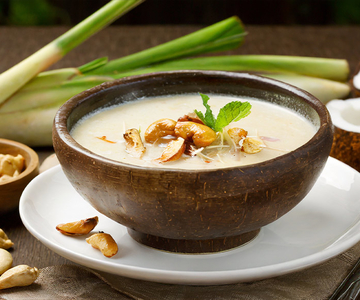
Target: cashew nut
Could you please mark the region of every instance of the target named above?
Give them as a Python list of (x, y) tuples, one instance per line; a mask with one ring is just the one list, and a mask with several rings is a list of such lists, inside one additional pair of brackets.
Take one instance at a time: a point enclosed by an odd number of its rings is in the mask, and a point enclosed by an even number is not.
[(162, 153), (161, 157), (157, 159), (158, 161), (162, 162), (166, 162), (173, 161), (179, 159), (184, 152), (186, 147), (185, 140), (180, 137), (168, 143), (167, 147), (165, 149)]
[(246, 138), (245, 138), (242, 144), (242, 150), (246, 153), (250, 154), (254, 154), (260, 152), (262, 149), (264, 145), (260, 140), (248, 137)]
[(150, 143), (154, 143), (160, 138), (169, 135), (174, 135), (174, 131), (176, 123), (177, 122), (171, 119), (164, 118), (156, 121), (151, 124), (150, 125), (146, 130), (144, 136), (146, 142)]
[(239, 142), (245, 138), (247, 138), (246, 137), (248, 133), (247, 131), (241, 128), (235, 127), (234, 128), (230, 128), (227, 132), (232, 140), (233, 140), (236, 145), (239, 145)]
[(93, 230), (98, 223), (98, 218), (96, 215), (95, 217), (73, 222), (62, 224), (57, 225), (56, 228), (58, 231), (65, 235), (72, 236), (86, 235), (87, 234), (92, 230)]
[(182, 117), (178, 118), (177, 122), (184, 122), (188, 121), (197, 123), (202, 124), (204, 124), (202, 120), (199, 119), (195, 113), (190, 113), (186, 115), (185, 115)]
[(10, 268), (11, 268), (13, 261), (12, 255), (6, 250), (0, 248), (0, 275)]
[(177, 122), (175, 128), (175, 135), (183, 138), (194, 143), (198, 147), (204, 147), (208, 146), (216, 140), (216, 132), (209, 127), (205, 125), (193, 122)]
[(17, 156), (13, 156), (9, 154), (0, 154), (0, 182), (11, 178), (17, 176), (21, 173), (25, 166), (25, 160), (23, 156), (19, 154)]
[(0, 227), (0, 248), (7, 249), (11, 248), (14, 244), (8, 237), (2, 229)]
[(94, 249), (99, 249), (103, 255), (107, 257), (111, 257), (115, 255), (118, 251), (118, 247), (115, 241), (110, 234), (109, 234), (101, 232), (100, 233), (94, 234), (90, 236), (90, 237), (86, 239), (87, 243), (91, 245)]
[(126, 131), (123, 136), (125, 140), (126, 150), (126, 152), (132, 156), (137, 158), (141, 158), (145, 152), (146, 148), (145, 148), (141, 139), (140, 134), (138, 130), (134, 128), (126, 130)]
[(17, 266), (12, 268), (8, 270), (0, 276), (0, 290), (3, 289), (19, 286), (27, 286), (33, 283), (37, 278), (39, 274), (39, 270), (36, 267), (32, 268), (26, 265), (19, 265)]

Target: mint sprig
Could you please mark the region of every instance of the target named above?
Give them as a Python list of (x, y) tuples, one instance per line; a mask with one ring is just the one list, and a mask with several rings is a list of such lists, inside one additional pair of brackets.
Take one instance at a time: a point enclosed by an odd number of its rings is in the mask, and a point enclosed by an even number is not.
[(230, 124), (231, 122), (235, 122), (240, 120), (240, 119), (244, 118), (250, 114), (251, 106), (250, 102), (233, 101), (227, 104), (221, 108), (216, 119), (208, 103), (210, 98), (206, 95), (199, 93), (202, 98), (204, 107), (206, 108), (205, 116), (201, 111), (195, 110), (195, 112), (197, 115), (204, 123), (206, 125), (214, 130), (219, 132), (223, 130), (223, 128)]

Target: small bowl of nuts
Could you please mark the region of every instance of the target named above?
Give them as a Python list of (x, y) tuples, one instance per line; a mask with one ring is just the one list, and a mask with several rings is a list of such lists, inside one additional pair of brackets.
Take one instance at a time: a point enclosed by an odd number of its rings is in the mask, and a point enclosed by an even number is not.
[(32, 179), (39, 174), (39, 159), (37, 154), (34, 150), (27, 146), (18, 142), (0, 138), (0, 215), (11, 211), (18, 207), (19, 200), (23, 190)]

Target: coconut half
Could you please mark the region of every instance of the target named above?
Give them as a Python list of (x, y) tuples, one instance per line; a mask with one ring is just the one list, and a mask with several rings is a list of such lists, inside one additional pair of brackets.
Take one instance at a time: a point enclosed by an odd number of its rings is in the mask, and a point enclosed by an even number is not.
[(360, 98), (352, 98), (354, 99), (342, 100), (333, 100), (327, 103), (327, 108), (331, 116), (334, 127), (334, 138), (332, 148), (329, 155), (349, 165), (360, 172)]
[(354, 76), (353, 77), (350, 81), (352, 92), (355, 98), (356, 97), (360, 97), (360, 63), (359, 66), (358, 66)]

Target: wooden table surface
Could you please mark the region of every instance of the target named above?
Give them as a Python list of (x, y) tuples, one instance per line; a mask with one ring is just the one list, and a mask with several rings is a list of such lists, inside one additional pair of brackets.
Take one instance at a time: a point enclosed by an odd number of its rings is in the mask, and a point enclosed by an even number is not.
[[(239, 49), (227, 52), (233, 54), (270, 54), (312, 56), (335, 58), (344, 58), (348, 60), (353, 72), (360, 60), (360, 27), (314, 27), (310, 26), (300, 27), (287, 27), (275, 26), (271, 27), (255, 26), (247, 26), (248, 35), (244, 44)], [(113, 26), (102, 31), (71, 52), (52, 68), (79, 66), (98, 57), (108, 56), (110, 59), (133, 53), (183, 35), (200, 28), (196, 26)], [(0, 27), (0, 73), (34, 52), (67, 30), (67, 27), (34, 27), (30, 28), (14, 27)], [(4, 229), (16, 245), (11, 251), (15, 264), (25, 263), (40, 268), (53, 265), (64, 264), (72, 264), (68, 260), (56, 254), (44, 246), (31, 235), (24, 227), (17, 211), (0, 216), (0, 228)], [(39, 154), (41, 160), (53, 151), (50, 147), (45, 149), (35, 149)]]

